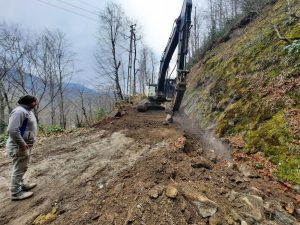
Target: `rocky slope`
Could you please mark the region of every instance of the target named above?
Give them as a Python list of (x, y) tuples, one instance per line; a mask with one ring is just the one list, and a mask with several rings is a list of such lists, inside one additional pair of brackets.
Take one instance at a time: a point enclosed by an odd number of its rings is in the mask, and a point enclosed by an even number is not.
[(91, 129), (81, 129), (51, 137), (40, 137), (38, 144), (33, 150), (30, 166), (26, 178), (38, 183), (32, 198), (19, 202), (12, 202), (9, 198), (9, 158), (0, 152), (0, 224), (16, 225), (25, 224), (64, 224), (138, 225), (142, 224), (153, 225), (185, 225), (189, 224), (230, 225), (298, 225), (300, 218), (300, 189), (275, 180), (270, 176), (273, 166), (263, 159), (260, 154), (250, 155), (235, 153), (230, 160), (226, 161), (215, 152), (219, 150), (205, 144), (201, 135), (197, 136), (182, 129), (178, 122), (179, 118), (175, 117), (175, 123), (167, 126), (162, 124), (165, 117), (165, 112), (149, 112), (141, 114), (128, 107), (121, 118), (109, 118), (97, 124)]
[(274, 174), (282, 179), (293, 183), (300, 184), (300, 18), (300, 1), (291, 1), (291, 11), (288, 12), (287, 1), (279, 0), (273, 5), (269, 6), (253, 21), (245, 27), (236, 29), (232, 32), (228, 41), (220, 44), (204, 56), (191, 70), (188, 80), (188, 89), (184, 98), (183, 106), (185, 113), (197, 119), (201, 127), (214, 129), (217, 135), (229, 141), (234, 148), (250, 153), (263, 152), (268, 159), (278, 167)]

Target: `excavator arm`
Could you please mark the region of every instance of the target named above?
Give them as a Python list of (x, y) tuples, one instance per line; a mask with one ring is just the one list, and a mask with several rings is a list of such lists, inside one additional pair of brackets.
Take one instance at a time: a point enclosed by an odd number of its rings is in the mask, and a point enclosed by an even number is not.
[(166, 76), (170, 61), (176, 48), (178, 46), (177, 66), (177, 72), (175, 88), (175, 92), (172, 99), (172, 111), (176, 111), (179, 109), (186, 87), (186, 76), (188, 72), (186, 68), (186, 57), (188, 53), (188, 45), (189, 37), (191, 22), (192, 0), (185, 0), (183, 4), (181, 12), (179, 16), (175, 21), (175, 25), (170, 36), (168, 43), (165, 49), (160, 62), (160, 67), (158, 79), (157, 93), (156, 94), (158, 99), (161, 101), (165, 100), (166, 96), (165, 84), (166, 80)]
[[(137, 110), (141, 112), (145, 112), (149, 109), (161, 109), (160, 103), (166, 101), (166, 96), (170, 97), (170, 91), (172, 98), (172, 107), (171, 105), (172, 116), (174, 111), (177, 111), (179, 108), (186, 89), (186, 76), (188, 73), (186, 66), (186, 59), (188, 52), (188, 46), (191, 23), (192, 0), (184, 0), (180, 15), (175, 21), (175, 25), (172, 31), (167, 44), (160, 61), (160, 66), (159, 70), (157, 87), (156, 89), (155, 96), (149, 96), (149, 100), (138, 105)], [(175, 85), (170, 83), (170, 79), (166, 79), (167, 72), (170, 62), (175, 51), (176, 46), (178, 50), (177, 63), (177, 75), (175, 81)]]

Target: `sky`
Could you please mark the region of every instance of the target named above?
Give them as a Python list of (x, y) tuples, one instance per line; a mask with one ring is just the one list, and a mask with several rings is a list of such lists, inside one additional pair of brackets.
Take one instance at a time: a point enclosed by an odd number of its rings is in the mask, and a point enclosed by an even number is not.
[[(96, 37), (99, 30), (99, 20), (97, 16), (97, 12), (101, 11), (109, 1), (99, 0), (0, 0), (0, 22), (4, 21), (9, 24), (19, 24), (24, 30), (28, 29), (37, 33), (41, 32), (46, 28), (50, 30), (54, 30), (59, 29), (66, 34), (66, 38), (72, 43), (74, 50), (77, 54), (78, 66), (82, 72), (74, 76), (73, 81), (82, 83), (88, 86), (92, 85), (96, 80), (94, 53), (97, 45), (97, 41)], [(120, 3), (127, 16), (138, 22), (143, 29), (143, 36), (145, 44), (153, 50), (156, 55), (158, 62), (162, 54), (172, 30), (174, 20), (179, 16), (183, 2), (183, 0), (113, 0), (117, 3)], [(200, 0), (194, 0), (192, 4), (199, 4)]]

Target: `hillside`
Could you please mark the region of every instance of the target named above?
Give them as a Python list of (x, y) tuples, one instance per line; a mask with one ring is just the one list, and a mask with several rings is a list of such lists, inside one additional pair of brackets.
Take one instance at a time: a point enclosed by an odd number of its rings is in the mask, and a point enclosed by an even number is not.
[(47, 136), (40, 135), (36, 144), (31, 153), (30, 164), (25, 179), (37, 183), (33, 197), (19, 202), (11, 201), (9, 189), (9, 174), (10, 158), (0, 148), (0, 224), (15, 225), (42, 225), (46, 224), (73, 225), (99, 224), (104, 225), (281, 225), (300, 225), (300, 35), (300, 5), (296, 0), (292, 6), (294, 15), (287, 15), (286, 0), (277, 0), (246, 26), (234, 29), (226, 42), (219, 43), (194, 66), (188, 76), (188, 89), (183, 100), (182, 111), (174, 115), (174, 123), (164, 124), (166, 116), (165, 111), (150, 111), (138, 113), (134, 98), (132, 104), (120, 103), (118, 111), (88, 128), (75, 129)]
[(235, 148), (250, 153), (263, 152), (270, 161), (277, 165), (278, 170), (274, 173), (281, 179), (300, 184), (300, 23), (299, 19), (300, 11), (300, 4), (296, 0), (292, 6), (293, 16), (289, 16), (287, 12), (287, 0), (278, 0), (275, 4), (264, 10), (255, 20), (245, 27), (234, 30), (227, 42), (220, 44), (212, 50), (196, 65), (192, 69), (188, 79), (188, 90), (185, 96), (183, 106), (186, 113), (190, 116), (197, 119), (201, 127), (215, 129), (218, 136), (226, 139)]
[(38, 144), (32, 152), (30, 167), (26, 178), (38, 183), (32, 198), (19, 202), (12, 202), (9, 198), (8, 186), (9, 182), (8, 169), (10, 160), (1, 153), (0, 176), (0, 224), (16, 225), (25, 224), (79, 224), (124, 225), (157, 224), (166, 225), (172, 224), (185, 225), (189, 224), (232, 225), (248, 224), (283, 225), (297, 225), (300, 218), (300, 189), (273, 179), (271, 173), (273, 167), (259, 155), (249, 156), (240, 153), (234, 155), (226, 161), (219, 152), (219, 146), (207, 146), (205, 135), (198, 130), (196, 134), (183, 130), (181, 121), (186, 122), (186, 118), (175, 117), (175, 123), (167, 126), (162, 124), (166, 114), (161, 111), (150, 111), (146, 113), (139, 113), (131, 107), (125, 107), (121, 112), (122, 117), (107, 118), (89, 129), (80, 129), (51, 137), (40, 137)]

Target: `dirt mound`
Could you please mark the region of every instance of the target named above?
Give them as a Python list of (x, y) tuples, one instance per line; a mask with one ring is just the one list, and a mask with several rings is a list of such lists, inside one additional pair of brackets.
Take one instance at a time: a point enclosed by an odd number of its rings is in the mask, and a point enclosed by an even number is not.
[[(272, 169), (259, 155), (249, 156), (242, 154), (235, 154), (230, 161), (222, 160), (206, 147), (201, 138), (181, 129), (176, 123), (166, 126), (162, 124), (166, 115), (162, 112), (154, 112), (138, 113), (130, 108), (125, 108), (118, 117), (109, 118), (96, 124), (93, 129), (82, 130), (41, 141), (39, 146), (35, 149), (28, 177), (39, 182), (33, 198), (17, 203), (10, 201), (7, 186), (0, 184), (1, 194), (0, 224), (123, 224), (296, 224), (300, 217), (300, 198), (295, 189), (288, 185), (275, 180), (270, 175)], [(8, 183), (8, 164), (3, 164), (0, 168), (0, 179)]]

